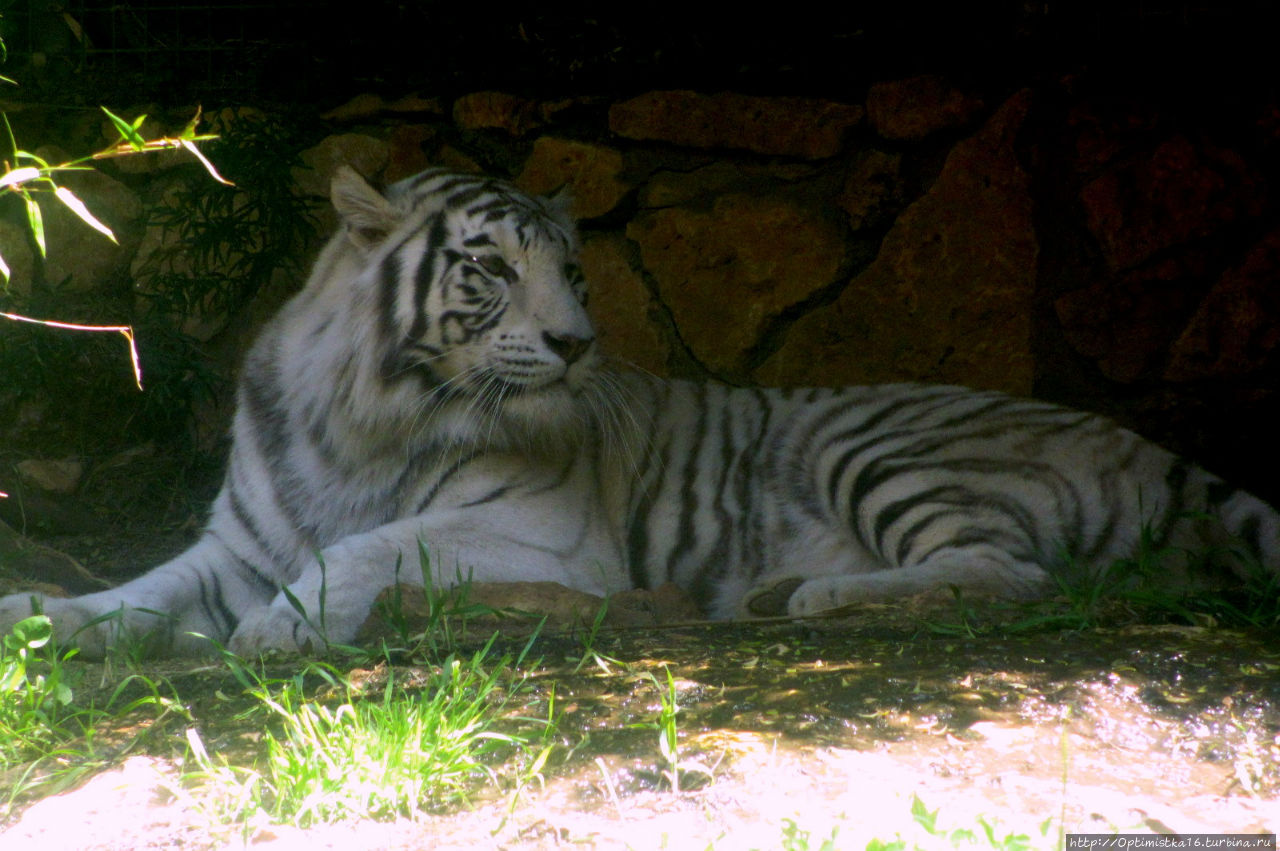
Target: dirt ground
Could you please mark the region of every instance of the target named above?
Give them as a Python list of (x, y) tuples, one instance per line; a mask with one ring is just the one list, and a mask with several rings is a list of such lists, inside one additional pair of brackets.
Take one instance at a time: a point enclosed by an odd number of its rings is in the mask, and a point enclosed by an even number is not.
[[(952, 840), (925, 833), (911, 815), (915, 795), (946, 830), (994, 825), (996, 843), (1022, 833), (1033, 848), (1055, 848), (1062, 832), (1275, 833), (1280, 825), (1280, 653), (1271, 634), (1188, 626), (1134, 626), (1034, 633), (958, 635), (926, 613), (877, 610), (843, 623), (685, 626), (605, 631), (592, 646), (604, 663), (575, 668), (583, 647), (581, 635), (548, 636), (541, 645), (542, 660), (531, 669), (534, 694), (556, 687), (561, 743), (539, 783), (526, 786), (514, 802), (509, 794), (480, 790), (469, 807), (390, 823), (343, 824), (302, 830), (270, 824), (214, 824), (198, 789), (179, 782), (175, 750), (133, 755), (70, 791), (31, 804), (0, 835), (0, 848), (105, 849), (253, 847), (274, 849), (549, 848), (864, 848), (874, 839), (953, 848)], [(667, 666), (675, 675), (682, 760), (688, 762), (678, 792), (664, 779), (656, 732), (643, 725), (656, 714), (660, 695), (646, 675)], [(195, 704), (194, 679), (171, 667), (159, 667)]]

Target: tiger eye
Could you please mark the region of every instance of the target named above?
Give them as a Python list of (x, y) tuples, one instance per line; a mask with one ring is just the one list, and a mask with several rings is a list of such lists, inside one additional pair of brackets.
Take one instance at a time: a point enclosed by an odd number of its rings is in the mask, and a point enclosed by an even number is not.
[(517, 276), (514, 270), (499, 255), (488, 255), (481, 257), (472, 257), (471, 259), (479, 265), (488, 273), (496, 277), (500, 277), (509, 281), (514, 280)]

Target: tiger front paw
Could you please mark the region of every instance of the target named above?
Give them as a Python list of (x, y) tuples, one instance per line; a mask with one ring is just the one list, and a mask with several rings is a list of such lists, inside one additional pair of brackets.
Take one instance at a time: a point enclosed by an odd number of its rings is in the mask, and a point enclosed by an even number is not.
[(775, 617), (787, 615), (790, 600), (798, 588), (805, 583), (803, 579), (796, 577), (786, 577), (750, 589), (745, 595), (742, 602), (742, 608), (746, 617)]
[(274, 606), (263, 606), (253, 610), (241, 619), (228, 644), (228, 649), (241, 657), (250, 657), (273, 651), (277, 651), (290, 654), (311, 655), (322, 653), (327, 649), (328, 643), (318, 630), (291, 608)]

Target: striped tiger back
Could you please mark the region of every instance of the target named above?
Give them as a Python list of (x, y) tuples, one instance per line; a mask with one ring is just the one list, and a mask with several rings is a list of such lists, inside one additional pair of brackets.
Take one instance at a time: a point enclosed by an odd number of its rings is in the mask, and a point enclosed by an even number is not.
[(668, 578), (686, 586), (720, 617), (749, 614), (813, 614), (855, 602), (889, 600), (951, 585), (985, 594), (1027, 599), (1053, 592), (1060, 580), (1096, 576), (1118, 559), (1134, 556), (1144, 531), (1157, 549), (1170, 552), (1165, 564), (1171, 588), (1215, 584), (1224, 576), (1192, 569), (1192, 556), (1214, 552), (1217, 566), (1240, 575), (1257, 563), (1275, 572), (1280, 566), (1280, 519), (1268, 505), (1104, 418), (1033, 400), (957, 387), (904, 384), (833, 389), (737, 389), (713, 385), (645, 381), (635, 394), (664, 414), (654, 426), (654, 460), (635, 489), (627, 552), (634, 582), (652, 585)]
[[(77, 636), (86, 655), (100, 655), (123, 634), (146, 638), (158, 652), (208, 651), (208, 636), (242, 651), (315, 648), (352, 639), (380, 590), (397, 582), (550, 581), (599, 595), (673, 581), (687, 588), (713, 617), (820, 613), (861, 601), (891, 601), (940, 587), (1025, 599), (1051, 592), (1059, 579), (1097, 574), (1135, 550), (1144, 534), (1161, 549), (1223, 552), (1219, 565), (1240, 575), (1255, 565), (1280, 575), (1280, 517), (1268, 505), (1101, 417), (992, 392), (910, 384), (832, 389), (765, 389), (662, 380), (604, 364), (587, 314), (576, 232), (561, 202), (528, 196), (506, 182), (433, 169), (378, 193), (351, 170), (341, 170), (331, 193), (341, 227), (320, 254), (307, 283), (263, 331), (242, 369), (228, 471), (204, 534), (190, 550), (117, 589), (42, 604), (64, 638), (108, 612), (119, 614)], [(1189, 558), (1172, 560), (1166, 582), (1189, 588), (1217, 579)], [(31, 612), (28, 595), (0, 599), (0, 630)], [(419, 549), (431, 559), (420, 573)]]

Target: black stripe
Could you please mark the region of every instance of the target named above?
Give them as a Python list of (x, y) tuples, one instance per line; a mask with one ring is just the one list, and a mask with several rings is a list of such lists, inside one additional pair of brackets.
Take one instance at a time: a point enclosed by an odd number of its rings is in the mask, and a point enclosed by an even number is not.
[[(662, 576), (651, 579), (649, 572), (650, 546), (651, 542), (649, 534), (650, 517), (656, 497), (662, 492), (673, 457), (671, 437), (668, 432), (665, 444), (655, 449), (657, 456), (656, 462), (650, 465), (653, 477), (652, 481), (640, 485), (630, 511), (627, 540), (628, 565), (633, 588), (651, 588), (672, 579), (670, 562), (664, 563)], [(666, 407), (665, 400), (655, 400), (654, 410), (661, 411)], [(670, 387), (663, 387), (663, 391), (670, 392)]]
[(773, 412), (768, 396), (756, 387), (748, 391), (761, 415), (755, 426), (755, 435), (738, 459), (739, 466), (736, 485), (738, 504), (742, 510), (739, 532), (739, 562), (748, 573), (748, 577), (754, 579), (764, 569), (763, 516), (755, 502), (757, 484), (755, 473), (756, 462), (763, 457), (763, 446), (768, 434)]
[(198, 598), (200, 602), (200, 606), (210, 624), (214, 626), (218, 633), (212, 637), (222, 642), (233, 633), (239, 622), (239, 617), (226, 605), (222, 592), (220, 579), (216, 572), (201, 573), (197, 571)]
[[(975, 509), (1000, 512), (1016, 526), (1020, 534), (1015, 534), (1009, 530), (988, 525), (981, 527), (989, 537), (984, 542), (994, 538), (1001, 538), (1024, 545), (1032, 552), (1042, 552), (1035, 516), (1020, 502), (997, 495), (977, 492), (962, 486), (948, 485), (933, 488), (886, 506), (877, 516), (874, 528), (875, 552), (886, 558), (884, 539), (893, 523), (915, 508), (932, 505), (947, 506), (944, 510), (935, 511), (917, 521), (900, 536), (893, 557), (894, 563), (900, 566), (906, 564), (917, 538), (933, 524), (958, 515), (968, 514)], [(961, 546), (962, 539), (954, 536), (936, 549)]]
[[(890, 432), (876, 432), (877, 428), (888, 419), (898, 413), (925, 403), (935, 401), (936, 396), (923, 398), (915, 397), (898, 399), (883, 406), (855, 426), (845, 430), (828, 440), (824, 449), (871, 433), (870, 439), (852, 445), (842, 453), (829, 473), (827, 490), (828, 504), (834, 508), (838, 503), (840, 484), (849, 467), (858, 456), (888, 439), (909, 432), (896, 429)], [(851, 408), (860, 410), (864, 405), (855, 405), (834, 409), (842, 414)], [(946, 397), (942, 405), (951, 404), (953, 397)], [(923, 413), (932, 412), (935, 408), (929, 407)]]
[(1001, 551), (1015, 560), (1020, 562), (1038, 564), (1039, 550), (1023, 550), (1017, 545), (1026, 543), (1004, 530), (983, 527), (975, 527), (956, 535), (921, 555), (913, 564), (922, 564), (942, 552), (949, 550), (961, 550), (981, 546), (988, 546)]
[[(211, 530), (205, 533), (218, 541), (222, 547), (232, 558), (232, 564), (246, 581), (248, 584), (258, 587), (269, 597), (278, 592), (280, 585), (278, 581), (258, 568), (235, 552), (218, 532)], [(232, 513), (236, 513), (234, 507)]]
[(416, 508), (415, 514), (424, 513), (449, 481), (470, 463), (483, 454), (478, 450), (464, 454), (440, 474), (425, 497), (421, 500)]
[[(274, 547), (277, 536), (268, 537), (257, 524), (255, 516), (249, 510), (241, 499), (233, 481), (228, 486), (228, 498), (233, 516), (252, 540), (260, 552), (264, 553), (275, 562), (286, 562), (290, 559), (292, 550), (279, 550)], [(272, 497), (277, 498), (269, 480), (268, 487), (273, 491)], [(287, 543), (297, 543), (292, 541)]]
[(397, 252), (392, 252), (385, 256), (380, 264), (378, 286), (378, 329), (383, 340), (394, 343), (400, 339), (401, 335), (396, 316), (397, 301), (401, 276), (401, 255)]
[[(693, 439), (681, 475), (679, 492), (680, 516), (677, 533), (672, 546), (667, 549), (668, 576), (677, 561), (695, 548), (698, 536), (695, 521), (700, 501), (699, 496), (698, 464), (707, 438), (707, 385), (698, 385), (695, 403), (698, 416), (693, 429)], [(688, 584), (688, 590), (698, 604), (702, 606), (713, 590), (706, 571), (698, 572)]]
[(419, 264), (414, 274), (414, 301), (415, 313), (407, 336), (413, 340), (420, 340), (426, 333), (429, 323), (427, 304), (431, 288), (435, 285), (438, 276), (448, 270), (437, 270), (437, 254), (444, 245), (447, 237), (443, 216), (436, 215), (430, 222), (426, 241)]

